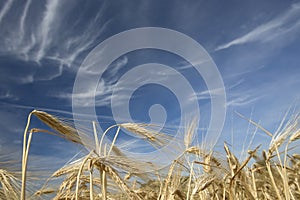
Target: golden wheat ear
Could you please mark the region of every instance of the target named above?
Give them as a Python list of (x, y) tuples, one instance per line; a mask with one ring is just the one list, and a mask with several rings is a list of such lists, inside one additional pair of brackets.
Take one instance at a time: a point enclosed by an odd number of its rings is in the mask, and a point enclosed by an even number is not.
[(20, 185), (21, 181), (12, 173), (7, 171), (8, 170), (0, 169), (0, 199), (18, 199), (20, 196)]
[(79, 135), (78, 134), (77, 129), (71, 126), (54, 116), (48, 113), (41, 111), (36, 110), (32, 111), (33, 116), (34, 115), (40, 120), (48, 126), (55, 131), (60, 134), (59, 136), (64, 138), (75, 143), (82, 144), (82, 142)]
[(122, 128), (138, 136), (142, 139), (147, 141), (148, 142), (153, 146), (156, 148), (159, 148), (167, 144), (173, 138), (165, 134), (151, 129), (152, 128), (155, 126), (150, 124), (132, 123), (124, 123), (122, 124), (117, 124)]

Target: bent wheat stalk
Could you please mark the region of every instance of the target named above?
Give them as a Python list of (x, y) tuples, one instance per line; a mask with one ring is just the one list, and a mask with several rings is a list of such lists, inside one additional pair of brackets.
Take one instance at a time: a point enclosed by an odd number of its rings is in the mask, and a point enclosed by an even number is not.
[[(27, 163), (27, 159), (26, 152), (28, 156), (28, 151), (27, 151), (30, 144), (30, 142), (28, 146), (27, 141), (27, 133), (29, 128), (31, 117), (33, 112), (31, 112), (28, 116), (27, 123), (24, 131), (23, 142), (22, 165), (22, 179), (21, 196), (21, 200), (25, 200), (26, 190), (26, 181)], [(32, 135), (31, 133), (30, 136)]]
[(29, 150), (32, 138), (32, 134), (35, 132), (43, 132), (52, 134), (51, 132), (44, 130), (36, 129), (32, 129), (29, 131), (29, 135), (27, 139), (27, 137), (32, 115), (34, 115), (37, 117), (44, 123), (54, 130), (58, 132), (58, 135), (70, 141), (80, 144), (82, 144), (81, 140), (78, 134), (76, 129), (66, 124), (57, 118), (45, 112), (36, 110), (33, 110), (33, 111), (29, 113), (26, 126), (24, 131), (23, 138), (23, 142), (22, 163), (22, 179), (21, 196), (21, 200), (25, 200), (26, 196), (26, 181), (27, 169), (27, 165)]

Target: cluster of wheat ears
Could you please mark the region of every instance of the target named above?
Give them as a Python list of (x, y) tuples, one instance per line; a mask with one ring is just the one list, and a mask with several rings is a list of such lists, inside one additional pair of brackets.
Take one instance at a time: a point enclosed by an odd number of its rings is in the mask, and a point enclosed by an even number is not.
[[(73, 126), (57, 117), (42, 111), (34, 110), (29, 114), (23, 140), (22, 173), (10, 172), (6, 168), (0, 169), (0, 199), (75, 199), (156, 199), (160, 200), (179, 199), (225, 199), (300, 199), (300, 154), (290, 154), (290, 144), (300, 139), (299, 115), (294, 116), (286, 123), (281, 125), (279, 131), (273, 134), (269, 132), (250, 120), (248, 121), (270, 136), (270, 145), (266, 150), (262, 150), (259, 145), (256, 149), (249, 150), (245, 159), (241, 161), (235, 156), (226, 143), (224, 145), (224, 153), (204, 150), (199, 146), (192, 143), (192, 138), (196, 131), (193, 123), (186, 129), (184, 141), (182, 141), (185, 148), (180, 155), (164, 168), (157, 168), (152, 162), (144, 162), (128, 156), (115, 144), (121, 128), (131, 132), (158, 148), (166, 144), (170, 138), (149, 128), (149, 125), (128, 123), (111, 126), (98, 138), (95, 122), (93, 123), (94, 131), (95, 148), (88, 154), (67, 164), (52, 174), (46, 182), (40, 189), (34, 190), (28, 185), (27, 166), (31, 141), (34, 133), (44, 133), (56, 135), (79, 145), (83, 145), (77, 131)], [(34, 128), (30, 130), (30, 122), (32, 114), (51, 128), (54, 132)], [(111, 143), (105, 143), (103, 138), (110, 130), (117, 130)], [(51, 179), (57, 179), (54, 185), (48, 184)]]

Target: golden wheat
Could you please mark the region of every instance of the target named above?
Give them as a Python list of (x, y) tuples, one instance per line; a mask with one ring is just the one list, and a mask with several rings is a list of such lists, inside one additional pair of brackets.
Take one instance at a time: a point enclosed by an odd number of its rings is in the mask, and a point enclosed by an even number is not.
[[(164, 146), (171, 138), (162, 133), (151, 130), (149, 125), (129, 123), (114, 125), (110, 129), (117, 127), (112, 143), (104, 143), (103, 137), (108, 131), (103, 134), (99, 141), (95, 124), (93, 122), (95, 147), (89, 154), (66, 165), (54, 172), (41, 189), (34, 191), (29, 190), (26, 186), (27, 161), (32, 138), (35, 133), (40, 132), (57, 135), (77, 144), (81, 145), (82, 143), (76, 129), (58, 118), (45, 112), (35, 110), (30, 113), (24, 134), (22, 165), (22, 181), (15, 174), (1, 168), (4, 162), (0, 162), (0, 199), (51, 198), (59, 200), (64, 199), (146, 199), (169, 200), (186, 199), (190, 200), (203, 199), (292, 199), (300, 199), (300, 154), (296, 152), (290, 154), (288, 146), (300, 140), (299, 127), (299, 115), (289, 121), (285, 127), (273, 134), (248, 118), (249, 123), (257, 126), (271, 137), (269, 147), (263, 150), (260, 146), (252, 150), (248, 150), (248, 156), (242, 160), (238, 159), (225, 142), (224, 145), (224, 153), (219, 152), (218, 158), (214, 151), (207, 152), (198, 145), (192, 143), (196, 127), (192, 125), (187, 128), (186, 135), (182, 144), (185, 148), (182, 152), (167, 168), (159, 169), (152, 163), (142, 161), (125, 155), (116, 144), (120, 129), (123, 128), (137, 135), (156, 147)], [(46, 130), (30, 129), (30, 119), (33, 114), (50, 127), (55, 133)], [(50, 182), (54, 179), (56, 184)]]

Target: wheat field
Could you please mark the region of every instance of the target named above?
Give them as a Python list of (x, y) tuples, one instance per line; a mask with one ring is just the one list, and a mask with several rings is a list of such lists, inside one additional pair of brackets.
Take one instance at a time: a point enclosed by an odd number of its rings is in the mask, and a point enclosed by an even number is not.
[[(42, 111), (34, 110), (29, 114), (27, 124), (24, 131), (22, 162), (22, 171), (10, 171), (8, 160), (0, 161), (0, 199), (54, 199), (58, 200), (81, 199), (106, 199), (177, 200), (181, 199), (194, 200), (199, 199), (203, 200), (210, 199), (224, 200), (247, 199), (300, 199), (300, 154), (295, 153), (290, 147), (300, 139), (299, 114), (291, 117), (281, 128), (278, 132), (272, 133), (250, 120), (247, 121), (261, 130), (269, 137), (270, 145), (266, 148), (258, 147), (248, 150), (247, 158), (240, 160), (233, 153), (230, 146), (225, 142), (223, 152), (207, 151), (191, 142), (196, 132), (193, 123), (186, 128), (184, 141), (177, 141), (183, 143), (185, 148), (180, 155), (164, 168), (160, 168), (149, 162), (143, 162), (127, 155), (115, 144), (121, 128), (135, 134), (156, 148), (162, 147), (171, 139), (163, 134), (153, 131), (149, 125), (128, 123), (110, 126), (99, 138), (94, 123), (94, 136), (95, 148), (87, 154), (65, 165), (51, 175), (44, 184), (37, 189), (28, 184), (28, 175), (31, 170), (27, 166), (31, 141), (35, 133), (50, 134), (63, 138), (78, 145), (83, 145), (76, 129), (71, 125), (58, 117)], [(53, 131), (31, 128), (30, 121), (33, 116), (45, 123)], [(111, 143), (105, 143), (103, 139), (107, 131), (115, 130), (115, 134)], [(55, 185), (50, 183), (54, 181)]]

